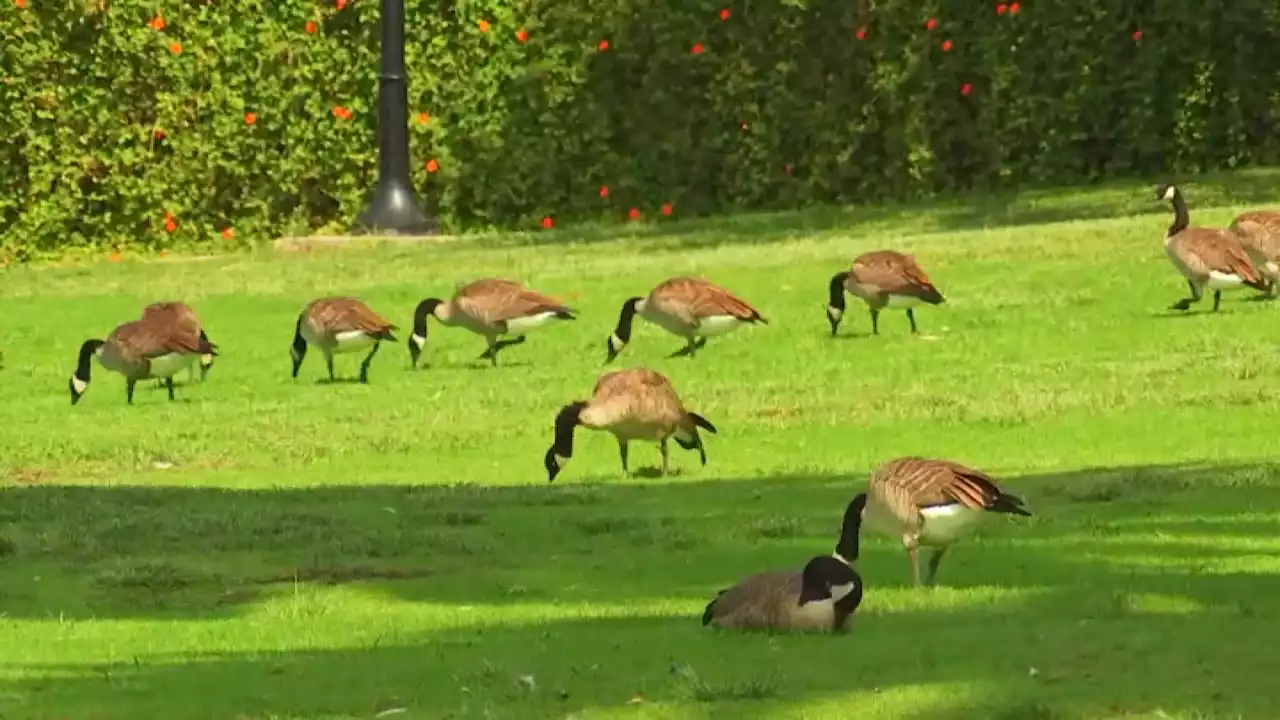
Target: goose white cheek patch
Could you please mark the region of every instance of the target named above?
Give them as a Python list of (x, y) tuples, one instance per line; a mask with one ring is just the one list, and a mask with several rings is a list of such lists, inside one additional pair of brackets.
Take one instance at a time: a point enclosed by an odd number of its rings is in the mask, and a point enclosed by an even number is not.
[(615, 333), (609, 336), (609, 343), (611, 348), (616, 351), (620, 349), (626, 345)]
[(829, 305), (827, 309), (830, 316), (837, 320), (841, 319), (843, 314), (842, 310), (835, 308)]
[(411, 335), (411, 340), (419, 350), (423, 349), (426, 343), (426, 338), (416, 334)]
[(73, 375), (71, 379), (72, 385), (75, 390), (78, 394), (83, 394), (88, 387), (88, 383)]
[(553, 458), (557, 467), (562, 468), (569, 462), (570, 458), (557, 454), (553, 454)]

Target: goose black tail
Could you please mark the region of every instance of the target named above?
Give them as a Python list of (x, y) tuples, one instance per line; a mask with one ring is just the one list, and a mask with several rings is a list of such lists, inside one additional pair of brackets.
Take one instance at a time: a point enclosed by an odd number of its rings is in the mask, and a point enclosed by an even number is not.
[(1019, 497), (1003, 492), (987, 510), (993, 512), (1031, 517), (1032, 513), (1023, 508), (1024, 502)]
[(717, 429), (704, 417), (694, 412), (689, 412), (688, 415), (695, 425), (713, 434), (717, 433)]
[(721, 596), (727, 591), (722, 590), (717, 593), (716, 597), (707, 604), (702, 617), (702, 626), (708, 626), (713, 618), (715, 611), (715, 607)]

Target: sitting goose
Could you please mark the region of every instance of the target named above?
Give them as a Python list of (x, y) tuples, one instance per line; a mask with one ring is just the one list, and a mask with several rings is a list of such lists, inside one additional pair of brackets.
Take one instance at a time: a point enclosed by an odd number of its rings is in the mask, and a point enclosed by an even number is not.
[(865, 522), (868, 528), (901, 540), (909, 556), (915, 585), (921, 584), (917, 550), (921, 545), (934, 547), (925, 584), (932, 584), (942, 557), (950, 545), (971, 534), (991, 512), (1030, 516), (1021, 499), (1005, 492), (986, 474), (951, 461), (916, 457), (904, 457), (887, 462), (873, 473), (868, 483)]
[(867, 497), (859, 493), (848, 505), (844, 515), (840, 539), (833, 554), (813, 557), (800, 572), (793, 570), (775, 570), (749, 576), (734, 586), (721, 591), (706, 607), (702, 619), (703, 626), (749, 630), (817, 632), (844, 632), (848, 620), (860, 604), (863, 596), (863, 582), (851, 564), (858, 559), (860, 523)]

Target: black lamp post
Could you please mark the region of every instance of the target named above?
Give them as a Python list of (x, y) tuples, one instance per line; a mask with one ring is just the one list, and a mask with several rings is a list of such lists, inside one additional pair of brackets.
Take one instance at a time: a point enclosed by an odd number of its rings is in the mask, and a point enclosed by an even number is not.
[(404, 0), (381, 0), (380, 35), (379, 113), (378, 124), (379, 170), (377, 185), (369, 205), (355, 222), (366, 231), (414, 235), (431, 234), (437, 231), (436, 223), (420, 208), (410, 183), (408, 130), (407, 91), (404, 44)]

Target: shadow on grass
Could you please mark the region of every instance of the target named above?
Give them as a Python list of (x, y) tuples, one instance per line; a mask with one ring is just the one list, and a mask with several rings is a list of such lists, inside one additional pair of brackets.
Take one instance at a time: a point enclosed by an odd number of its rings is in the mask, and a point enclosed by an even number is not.
[[(1032, 519), (998, 520), (945, 558), (936, 589), (909, 589), (906, 556), (892, 541), (867, 538), (860, 566), (869, 590), (850, 637), (769, 637), (715, 633), (701, 628), (697, 617), (706, 599), (741, 575), (771, 566), (788, 566), (831, 546), (842, 507), (865, 476), (800, 475), (741, 480), (568, 484), (509, 488), (364, 486), (262, 491), (135, 487), (22, 487), (0, 493), (0, 610), (9, 617), (215, 619), (306, 585), (350, 584), (401, 600), (467, 607), (470, 619), (430, 634), (379, 636), (367, 648), (182, 657), (41, 668), (47, 677), (0, 681), (0, 713), (11, 698), (23, 712), (85, 715), (109, 706), (121, 717), (172, 717), (190, 688), (223, 688), (200, 703), (203, 716), (351, 713), (364, 716), (398, 705), (416, 710), (407, 717), (546, 716), (593, 708), (621, 711), (633, 696), (731, 712), (734, 717), (772, 717), (781, 706), (854, 692), (890, 693), (902, 686), (966, 683), (969, 692), (900, 701), (911, 717), (1074, 717), (1118, 710), (1263, 713), (1277, 700), (1261, 664), (1238, 661), (1269, 652), (1280, 574), (1258, 564), (1276, 556), (1280, 515), (1249, 511), (1280, 507), (1280, 470), (1265, 465), (1102, 468), (1008, 479), (1037, 513)], [(629, 617), (521, 617), (520, 606), (579, 609), (606, 605)], [(689, 609), (675, 617), (651, 609), (674, 602)]]
[[(1170, 215), (1168, 205), (1155, 199), (1154, 188), (1168, 177), (1114, 181), (1085, 187), (973, 193), (926, 203), (900, 203), (859, 207), (824, 206), (792, 211), (742, 213), (725, 217), (701, 218), (622, 229), (614, 225), (577, 227), (563, 232), (477, 236), (474, 242), (481, 247), (604, 242), (630, 239), (655, 241), (654, 249), (681, 250), (730, 244), (761, 244), (828, 233), (901, 235), (972, 230), (1143, 215)], [(1280, 203), (1280, 168), (1262, 168), (1209, 174), (1181, 184), (1196, 223), (1197, 210), (1232, 205), (1260, 205)]]

